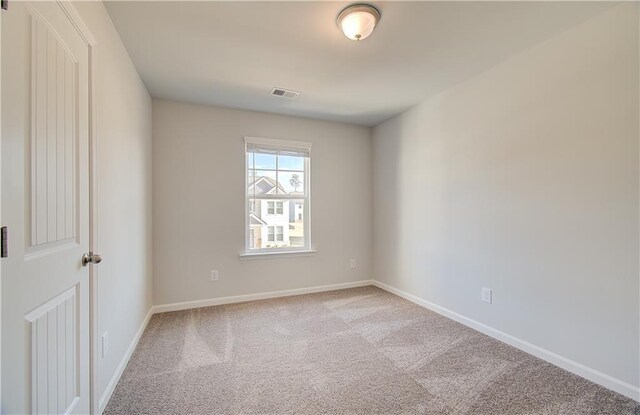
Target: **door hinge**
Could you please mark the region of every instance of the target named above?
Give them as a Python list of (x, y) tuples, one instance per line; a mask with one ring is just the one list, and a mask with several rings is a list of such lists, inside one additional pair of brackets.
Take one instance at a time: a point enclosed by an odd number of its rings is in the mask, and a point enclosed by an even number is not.
[(3, 10), (8, 10), (8, 1), (10, 0), (0, 0), (0, 8)]
[(4, 258), (8, 257), (8, 229), (5, 225), (4, 227), (0, 228), (0, 258)]

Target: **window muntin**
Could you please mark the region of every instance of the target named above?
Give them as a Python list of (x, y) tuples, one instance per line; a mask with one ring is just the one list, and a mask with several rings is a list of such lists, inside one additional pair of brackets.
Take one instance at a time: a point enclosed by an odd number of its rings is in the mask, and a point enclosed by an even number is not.
[(268, 252), (306, 250), (310, 249), (310, 214), (309, 191), (310, 143), (279, 140), (245, 138), (246, 149), (247, 205), (247, 213), (246, 252)]

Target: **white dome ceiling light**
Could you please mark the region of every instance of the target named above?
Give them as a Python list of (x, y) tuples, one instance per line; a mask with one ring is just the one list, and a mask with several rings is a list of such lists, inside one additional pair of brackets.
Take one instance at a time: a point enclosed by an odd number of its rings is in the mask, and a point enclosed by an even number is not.
[(363, 40), (370, 36), (381, 17), (380, 12), (373, 6), (366, 4), (356, 4), (348, 7), (341, 11), (337, 18), (337, 23), (347, 38), (358, 41)]

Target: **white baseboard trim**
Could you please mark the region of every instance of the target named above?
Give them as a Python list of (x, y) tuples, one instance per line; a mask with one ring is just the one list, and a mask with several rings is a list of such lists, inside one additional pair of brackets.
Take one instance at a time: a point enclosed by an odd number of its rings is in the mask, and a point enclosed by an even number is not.
[(378, 281), (373, 281), (373, 285), (428, 309), (460, 323), (548, 362), (618, 393), (640, 402), (640, 388), (559, 355), (479, 322), (406, 292)]
[(153, 314), (158, 313), (190, 309), (243, 302), (266, 299), (306, 294), (358, 287), (374, 285), (374, 280), (362, 280), (357, 282), (342, 283), (304, 288), (284, 290), (244, 295), (216, 298), (159, 305), (153, 306)]
[(102, 414), (116, 387), (143, 333), (153, 313), (153, 307), (151, 307), (140, 327), (133, 339), (104, 392), (100, 398), (99, 403), (99, 410), (98, 415)]

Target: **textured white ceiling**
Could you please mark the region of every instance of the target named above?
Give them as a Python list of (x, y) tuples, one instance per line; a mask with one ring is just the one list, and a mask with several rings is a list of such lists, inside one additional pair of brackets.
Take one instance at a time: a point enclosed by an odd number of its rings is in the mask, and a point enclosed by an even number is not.
[[(586, 20), (616, 4), (598, 2), (372, 2), (382, 13), (381, 21), (371, 37), (361, 42), (347, 40), (335, 25), (335, 18), (347, 2), (258, 2), (116, 1), (105, 4), (121, 37), (152, 96), (156, 98), (309, 117), (371, 126), (391, 117), (435, 94), (491, 67), (507, 58)], [(291, 101), (269, 96), (274, 86), (301, 91), (300, 98)]]

